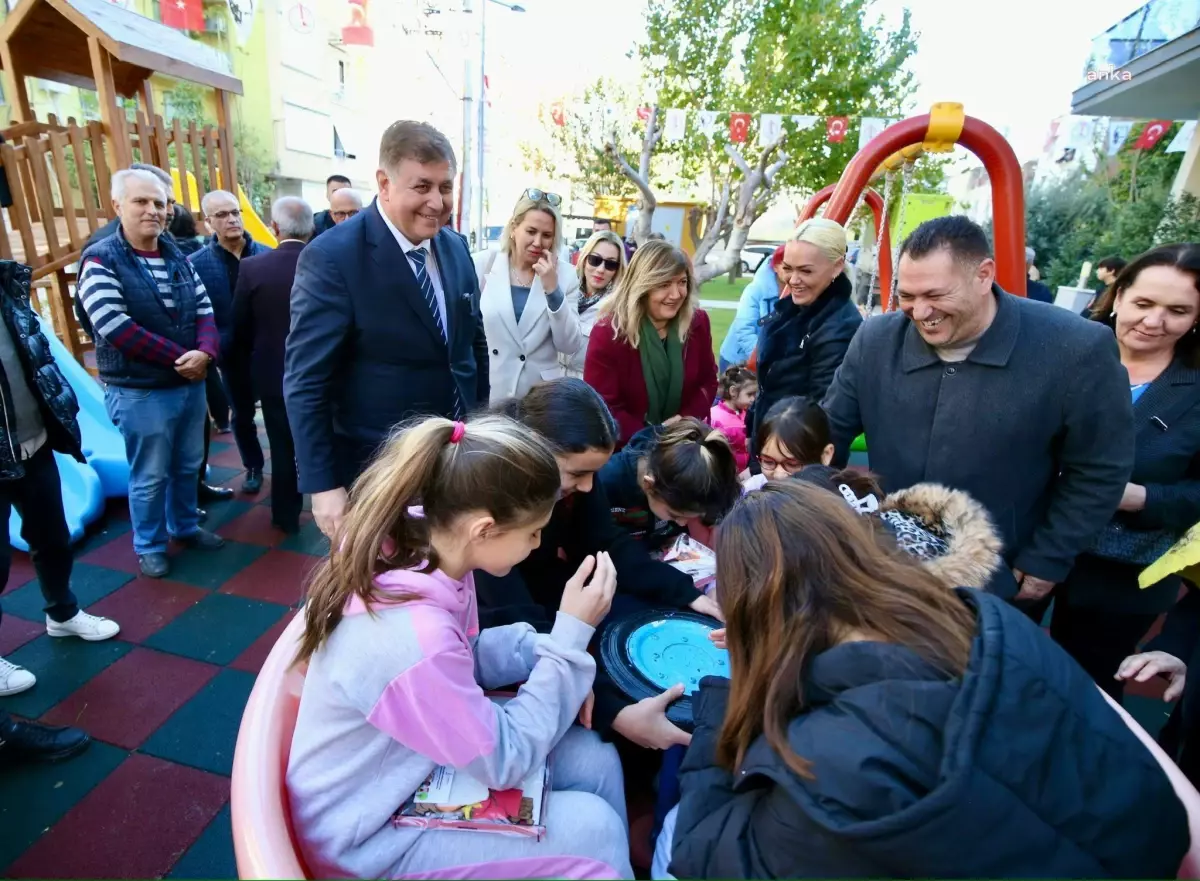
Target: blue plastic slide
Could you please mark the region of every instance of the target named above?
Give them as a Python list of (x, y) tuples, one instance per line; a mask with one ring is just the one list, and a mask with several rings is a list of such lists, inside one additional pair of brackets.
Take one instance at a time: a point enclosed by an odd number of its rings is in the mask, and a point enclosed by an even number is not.
[[(107, 415), (100, 385), (60, 342), (52, 329), (43, 323), (42, 329), (50, 344), (51, 352), (79, 401), (79, 418), (86, 464), (82, 464), (68, 456), (55, 453), (60, 474), (64, 507), (72, 542), (81, 538), (87, 525), (98, 519), (103, 514), (105, 497), (124, 497), (128, 491), (129, 472), (123, 440)], [(29, 547), (20, 535), (21, 519), (15, 509), (10, 514), (10, 542), (14, 548), (24, 551)]]

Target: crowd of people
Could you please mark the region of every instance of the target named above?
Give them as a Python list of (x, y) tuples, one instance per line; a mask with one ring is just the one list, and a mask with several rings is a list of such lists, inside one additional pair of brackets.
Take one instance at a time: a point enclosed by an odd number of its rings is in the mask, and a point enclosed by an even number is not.
[[(117, 223), (84, 251), (78, 293), (111, 417), (127, 443), (134, 550), (147, 577), (170, 572), (169, 542), (215, 550), (223, 541), (203, 524), (204, 474), (209, 436), (229, 425), (245, 468), (242, 492), (261, 492), (263, 459), (253, 420), (260, 405), (272, 453), (271, 504), (276, 527), (296, 531), (304, 493), (332, 549), (308, 585), (299, 662), (308, 664), (287, 774), (293, 820), (306, 864), (320, 876), (389, 877), (466, 869), (493, 876), (632, 877), (625, 779), (656, 779), (656, 877), (1003, 875), (1156, 877), (1175, 873), (1191, 839), (1174, 778), (1111, 707), (1129, 678), (1172, 677), (1171, 701), (1183, 694), (1200, 610), (1175, 577), (1139, 591), (1137, 574), (1200, 519), (1200, 245), (1164, 245), (1120, 266), (1086, 316), (1002, 291), (985, 231), (962, 216), (922, 223), (900, 247), (896, 312), (866, 318), (853, 301), (844, 228), (820, 217), (802, 223), (749, 284), (718, 360), (688, 254), (658, 238), (629, 251), (616, 232), (598, 228), (572, 265), (562, 258), (561, 197), (532, 187), (522, 192), (495, 248), (476, 254), (449, 224), (457, 162), (447, 138), (425, 123), (396, 122), (383, 134), (373, 202), (331, 176), (328, 212), (284, 196), (271, 209), (275, 250), (247, 236), (236, 196), (215, 190), (200, 205), (210, 238), (199, 244), (161, 171), (137, 166), (112, 177)], [(8, 449), (0, 445), (0, 501), (20, 508), (44, 594), (50, 635), (109, 639), (118, 625), (80, 610), (69, 590), (70, 554), (50, 449), (80, 455), (71, 391), (29, 329), (27, 279), (5, 278), (0, 343)], [(667, 718), (684, 685), (634, 702), (594, 658), (600, 627), (646, 609), (689, 609), (714, 619), (713, 643), (729, 652), (729, 677), (704, 677), (693, 697), (694, 731)], [(391, 817), (437, 764), (452, 765), (498, 791), (514, 786), (550, 757), (553, 787), (542, 840), (401, 827)], [(706, 593), (660, 556), (682, 534), (716, 549), (717, 589)], [(60, 757), (86, 746), (86, 734), (5, 720), (33, 755)], [(1184, 711), (1170, 749), (1186, 772), (1199, 764)], [(0, 695), (32, 686), (32, 673), (0, 664)], [(867, 438), (871, 472), (847, 468), (852, 441)], [(1154, 619), (1170, 611), (1162, 638), (1138, 654)], [(517, 696), (499, 706), (483, 690), (519, 684)]]

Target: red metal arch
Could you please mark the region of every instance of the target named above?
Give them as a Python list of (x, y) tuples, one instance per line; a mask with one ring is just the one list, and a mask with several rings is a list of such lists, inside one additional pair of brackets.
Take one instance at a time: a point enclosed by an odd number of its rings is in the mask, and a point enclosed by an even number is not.
[[(876, 230), (883, 229), (883, 237), (880, 243), (879, 266), (878, 270), (881, 293), (881, 305), (884, 312), (888, 310), (893, 268), (891, 262), (890, 231), (882, 214), (884, 205), (882, 197), (873, 189), (868, 188), (865, 192), (864, 199), (872, 211)], [(815, 216), (818, 208), (832, 197), (837, 185), (833, 183), (814, 194), (805, 205), (798, 216), (797, 224)]]

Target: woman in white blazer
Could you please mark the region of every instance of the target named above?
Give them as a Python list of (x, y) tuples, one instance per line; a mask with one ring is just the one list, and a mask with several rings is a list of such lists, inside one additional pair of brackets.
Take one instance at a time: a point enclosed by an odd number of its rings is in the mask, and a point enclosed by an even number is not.
[(558, 248), (562, 225), (558, 210), (561, 197), (532, 188), (524, 192), (502, 234), (498, 249), (485, 252), (474, 258), (481, 291), (481, 309), (489, 354), (491, 404), (512, 397), (523, 397), (535, 383), (564, 375), (559, 355), (574, 355), (584, 343), (577, 304), (579, 281), (571, 265), (558, 259)]
[(574, 354), (559, 356), (566, 375), (582, 378), (589, 339), (599, 314), (599, 304), (613, 289), (627, 264), (623, 241), (614, 231), (604, 230), (593, 234), (580, 251), (576, 267), (579, 287), (578, 307), (582, 344)]

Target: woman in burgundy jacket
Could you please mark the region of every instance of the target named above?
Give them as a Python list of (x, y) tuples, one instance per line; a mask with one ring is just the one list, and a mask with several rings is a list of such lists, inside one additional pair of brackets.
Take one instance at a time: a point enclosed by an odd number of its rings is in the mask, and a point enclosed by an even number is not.
[(669, 423), (686, 416), (707, 420), (717, 388), (717, 373), (708, 315), (699, 309), (694, 275), (689, 257), (680, 249), (662, 241), (649, 241), (638, 249), (612, 295), (601, 304), (601, 315), (592, 333), (584, 367), (584, 380), (601, 394), (620, 426), (619, 446), (644, 427)]

